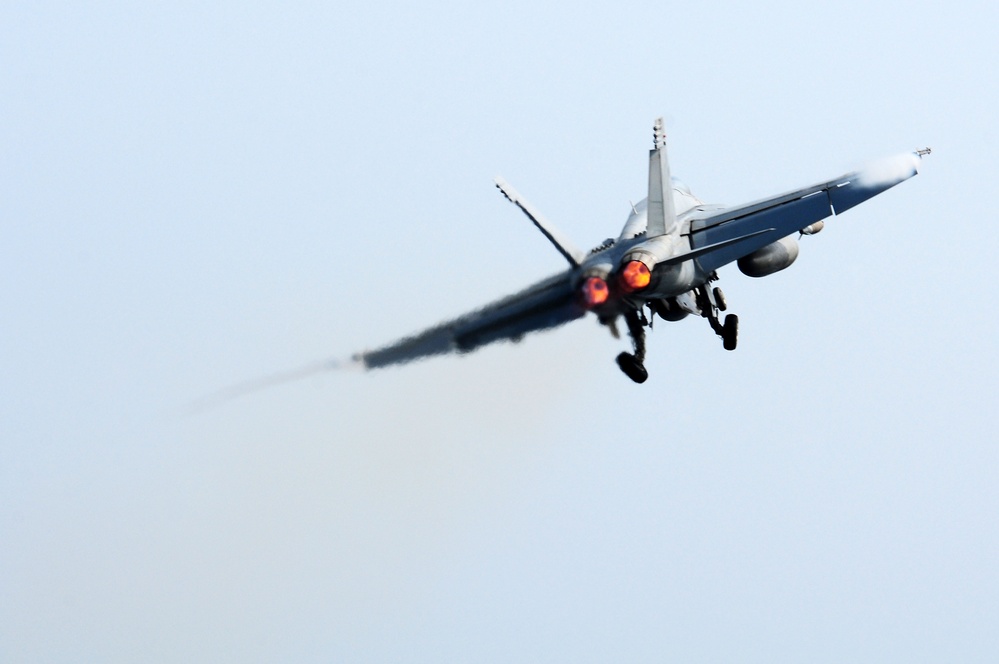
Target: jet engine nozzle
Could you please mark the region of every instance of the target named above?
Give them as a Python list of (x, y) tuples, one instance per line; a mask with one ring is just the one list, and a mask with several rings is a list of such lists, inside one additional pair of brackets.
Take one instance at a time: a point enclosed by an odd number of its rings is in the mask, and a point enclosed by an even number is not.
[(592, 309), (605, 303), (608, 299), (610, 294), (608, 285), (605, 279), (599, 276), (590, 276), (583, 281), (579, 289), (584, 304), (588, 309)]
[(631, 260), (625, 264), (620, 273), (620, 279), (622, 288), (628, 293), (639, 291), (648, 287), (651, 281), (651, 269), (644, 262), (637, 260)]
[(674, 239), (668, 235), (662, 235), (647, 240), (631, 248), (621, 259), (618, 270), (618, 279), (621, 289), (628, 293), (644, 290), (652, 284), (653, 272), (658, 264), (672, 256), (674, 249)]

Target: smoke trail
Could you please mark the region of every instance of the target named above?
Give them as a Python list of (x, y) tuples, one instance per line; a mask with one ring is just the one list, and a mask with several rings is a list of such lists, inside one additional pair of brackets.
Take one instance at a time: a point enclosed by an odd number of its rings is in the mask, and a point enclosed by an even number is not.
[(337, 360), (323, 360), (306, 365), (296, 369), (279, 372), (262, 377), (246, 381), (221, 389), (215, 393), (199, 399), (189, 404), (183, 412), (188, 415), (196, 414), (230, 401), (265, 389), (296, 381), (325, 372), (346, 369), (360, 369), (364, 366), (360, 361), (354, 360), (343, 361)]

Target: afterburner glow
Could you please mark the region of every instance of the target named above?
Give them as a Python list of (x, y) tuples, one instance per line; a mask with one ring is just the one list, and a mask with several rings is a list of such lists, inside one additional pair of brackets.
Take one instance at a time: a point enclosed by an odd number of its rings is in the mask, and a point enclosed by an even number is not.
[(651, 273), (648, 267), (640, 261), (630, 261), (625, 266), (621, 273), (621, 279), (622, 285), (626, 291), (632, 292), (644, 289), (650, 284), (651, 278)]
[(609, 289), (605, 280), (599, 277), (589, 277), (583, 283), (581, 287), (581, 291), (585, 305), (590, 309), (606, 302), (609, 296)]

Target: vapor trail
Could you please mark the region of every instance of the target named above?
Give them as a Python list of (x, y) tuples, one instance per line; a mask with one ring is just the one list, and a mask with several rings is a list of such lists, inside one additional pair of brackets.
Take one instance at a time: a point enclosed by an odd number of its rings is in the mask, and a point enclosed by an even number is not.
[(221, 389), (215, 393), (199, 399), (189, 404), (184, 410), (184, 414), (196, 414), (242, 396), (325, 372), (343, 369), (360, 368), (361, 364), (357, 361), (323, 360), (306, 365), (299, 368), (275, 373), (270, 375), (246, 381)]
[(867, 163), (859, 172), (858, 183), (867, 187), (876, 187), (880, 185), (891, 186), (918, 173), (922, 153), (908, 152), (885, 158)]

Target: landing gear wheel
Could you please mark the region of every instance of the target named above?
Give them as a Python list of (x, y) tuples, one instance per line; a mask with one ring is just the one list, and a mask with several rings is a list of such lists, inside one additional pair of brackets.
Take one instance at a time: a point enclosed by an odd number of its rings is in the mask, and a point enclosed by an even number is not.
[(721, 334), (723, 341), (723, 347), (729, 351), (735, 350), (737, 345), (738, 329), (738, 316), (734, 314), (726, 315)]
[(620, 369), (631, 379), (637, 383), (644, 383), (648, 377), (648, 373), (643, 364), (633, 355), (629, 353), (623, 352), (617, 356), (616, 361)]
[(724, 295), (722, 291), (718, 286), (713, 289), (713, 293), (715, 304), (719, 311), (724, 312), (727, 308), (727, 304)]

